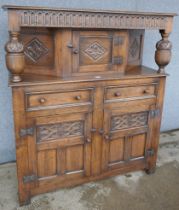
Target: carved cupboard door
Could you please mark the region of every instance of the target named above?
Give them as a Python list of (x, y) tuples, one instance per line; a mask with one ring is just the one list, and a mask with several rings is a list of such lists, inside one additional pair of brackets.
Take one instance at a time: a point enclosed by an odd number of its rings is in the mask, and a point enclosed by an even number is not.
[(29, 154), (29, 167), (32, 168), (32, 176), (36, 177), (36, 184), (43, 187), (43, 184), (47, 184), (50, 182), (62, 181), (67, 178), (67, 180), (78, 180), (78, 178), (82, 178), (90, 175), (91, 144), (91, 133), (90, 131), (92, 122), (92, 118), (91, 113), (79, 113), (75, 114), (71, 114), (59, 115), (47, 117), (40, 117), (29, 119), (33, 125), (34, 131), (33, 136), (29, 137), (29, 148), (31, 148), (31, 152)]
[(114, 169), (127, 166), (131, 164), (136, 164), (136, 162), (143, 164), (145, 164), (148, 156), (152, 153), (151, 146), (151, 136), (150, 138), (151, 131), (155, 110), (153, 110), (153, 107), (146, 106), (142, 106), (138, 105), (139, 106), (134, 106), (120, 107), (120, 109), (104, 109), (104, 127), (103, 150), (103, 171)]
[(128, 41), (128, 36), (126, 31), (115, 32), (101, 31), (73, 31), (72, 36), (72, 45), (68, 47), (72, 47), (72, 73), (77, 75), (83, 73), (90, 74), (94, 74), (94, 72), (110, 72), (108, 73), (115, 72), (119, 72), (124, 71), (126, 64), (126, 57)]

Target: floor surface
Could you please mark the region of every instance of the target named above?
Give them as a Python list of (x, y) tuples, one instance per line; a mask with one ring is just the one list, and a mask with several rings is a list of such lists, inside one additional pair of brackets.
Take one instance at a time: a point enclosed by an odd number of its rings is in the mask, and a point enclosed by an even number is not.
[(101, 181), (93, 182), (69, 189), (62, 189), (55, 192), (45, 194), (34, 197), (30, 205), (22, 207), (18, 207), (17, 188), (16, 167), (15, 163), (5, 164), (0, 166), (0, 210), (179, 210), (179, 131), (171, 131), (173, 132), (162, 133), (161, 136), (156, 173), (150, 176), (141, 171), (127, 174), (126, 175), (118, 176)]

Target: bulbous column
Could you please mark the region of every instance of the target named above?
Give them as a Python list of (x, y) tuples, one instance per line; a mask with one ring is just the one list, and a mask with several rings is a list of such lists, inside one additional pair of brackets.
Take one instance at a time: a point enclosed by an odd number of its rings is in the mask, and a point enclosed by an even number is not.
[(165, 31), (162, 30), (160, 31), (162, 38), (161, 40), (157, 42), (156, 46), (155, 57), (155, 61), (158, 66), (159, 66), (158, 73), (165, 73), (165, 66), (168, 65), (171, 59), (171, 55), (172, 43), (168, 40), (169, 34), (170, 33), (165, 33)]
[(24, 48), (23, 44), (19, 41), (19, 32), (9, 32), (10, 34), (10, 41), (5, 45), (5, 49), (7, 53), (6, 54), (6, 64), (8, 69), (12, 75), (12, 79), (11, 77), (12, 82), (18, 82), (22, 81), (21, 75), (23, 72), (25, 65)]

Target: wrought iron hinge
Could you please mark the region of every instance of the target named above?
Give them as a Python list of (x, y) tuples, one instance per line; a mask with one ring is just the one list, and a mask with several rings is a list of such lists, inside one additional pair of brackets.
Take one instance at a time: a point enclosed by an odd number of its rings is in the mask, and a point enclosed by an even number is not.
[(36, 180), (37, 180), (37, 176), (35, 175), (32, 175), (28, 176), (24, 176), (23, 178), (23, 182), (26, 183), (32, 182)]
[(34, 133), (34, 128), (32, 127), (24, 129), (20, 129), (20, 134), (19, 132), (20, 137), (23, 137), (27, 135), (33, 135)]
[(112, 60), (112, 64), (122, 64), (123, 62), (123, 57), (121, 56), (117, 57), (113, 57)]
[(154, 156), (155, 152), (153, 148), (149, 149), (147, 151), (147, 156), (152, 157), (150, 156)]
[(152, 118), (160, 116), (160, 110), (158, 109), (154, 110), (152, 110), (150, 111), (150, 115)]

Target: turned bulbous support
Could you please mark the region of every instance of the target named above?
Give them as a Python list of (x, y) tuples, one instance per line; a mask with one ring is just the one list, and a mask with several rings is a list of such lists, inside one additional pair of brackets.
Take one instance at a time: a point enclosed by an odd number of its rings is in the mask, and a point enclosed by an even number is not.
[(12, 82), (18, 82), (22, 81), (21, 74), (23, 73), (25, 65), (24, 48), (23, 44), (19, 41), (19, 33), (17, 32), (10, 32), (10, 41), (5, 45), (5, 49), (7, 53), (6, 54), (6, 65), (8, 69), (12, 75)]
[(168, 65), (171, 59), (171, 55), (172, 43), (168, 40), (169, 34), (170, 33), (165, 33), (164, 31), (160, 31), (162, 38), (161, 40), (157, 42), (156, 46), (155, 57), (155, 61), (158, 66), (159, 66), (158, 73), (165, 73), (165, 69), (164, 69), (166, 65)]

